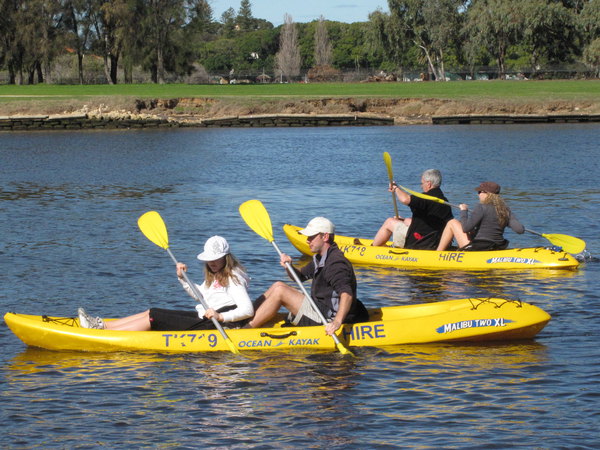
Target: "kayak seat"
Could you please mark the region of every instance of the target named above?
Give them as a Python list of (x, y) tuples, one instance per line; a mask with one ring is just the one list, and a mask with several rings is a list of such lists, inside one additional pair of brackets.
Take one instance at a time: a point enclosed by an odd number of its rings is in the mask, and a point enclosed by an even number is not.
[(432, 250), (436, 249), (436, 248), (439, 243), (441, 235), (439, 231), (432, 231), (421, 238), (415, 243), (409, 247), (404, 247), (416, 250)]
[(499, 243), (492, 241), (480, 239), (475, 239), (468, 244), (458, 249), (460, 251), (481, 251), (502, 250), (506, 249), (509, 245), (509, 241), (505, 239), (502, 243)]

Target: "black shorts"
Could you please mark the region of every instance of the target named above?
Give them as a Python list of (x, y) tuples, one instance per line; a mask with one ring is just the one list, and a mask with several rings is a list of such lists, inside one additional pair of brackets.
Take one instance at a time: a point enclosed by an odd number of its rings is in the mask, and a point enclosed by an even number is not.
[[(149, 313), (151, 328), (154, 331), (171, 331), (194, 330), (201, 330), (216, 329), (212, 319), (200, 318), (197, 311), (177, 310), (173, 310), (157, 308), (150, 308)], [(225, 312), (236, 308), (234, 305), (221, 308), (216, 312)]]

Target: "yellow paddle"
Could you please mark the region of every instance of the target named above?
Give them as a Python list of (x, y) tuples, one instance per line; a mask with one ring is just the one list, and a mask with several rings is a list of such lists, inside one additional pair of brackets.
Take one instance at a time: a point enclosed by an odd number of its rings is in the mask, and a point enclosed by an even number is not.
[[(383, 154), (383, 158), (386, 165), (388, 174), (389, 182), (392, 183), (394, 182), (393, 177), (392, 163), (390, 154), (388, 152), (384, 152)], [(392, 195), (395, 213), (395, 218), (399, 218), (396, 196), (394, 192), (392, 192)]]
[[(138, 225), (143, 234), (153, 243), (167, 251), (174, 263), (177, 264), (177, 260), (169, 248), (168, 239), (168, 235), (165, 223), (159, 213), (155, 211), (151, 211), (142, 215), (138, 220)], [(220, 333), (232, 352), (238, 354), (240, 353), (231, 340), (227, 335), (221, 325), (215, 317), (210, 318)], [(197, 300), (201, 303), (206, 311), (209, 307), (200, 293), (197, 289), (195, 284), (190, 281), (186, 273), (182, 272), (185, 280), (192, 290)]]
[[(274, 239), (270, 217), (264, 205), (258, 200), (249, 200), (240, 205), (239, 211), (243, 219), (252, 230), (271, 243), (281, 257), (282, 253)], [(327, 324), (327, 321), (321, 312), (316, 306), (313, 299), (307, 292), (290, 263), (287, 263), (287, 268), (290, 273), (313, 308), (318, 314), (323, 324)], [(340, 353), (353, 355), (351, 351), (346, 348), (340, 341), (336, 334), (331, 334), (332, 337)]]
[[(577, 254), (582, 252), (586, 248), (586, 243), (581, 239), (571, 236), (563, 234), (544, 234), (527, 229), (524, 230), (527, 232), (544, 237), (552, 244), (561, 247), (568, 253)], [(396, 185), (411, 195), (439, 203), (448, 205), (455, 208), (459, 208), (459, 206), (445, 201), (442, 199), (424, 194), (416, 192), (400, 185)]]

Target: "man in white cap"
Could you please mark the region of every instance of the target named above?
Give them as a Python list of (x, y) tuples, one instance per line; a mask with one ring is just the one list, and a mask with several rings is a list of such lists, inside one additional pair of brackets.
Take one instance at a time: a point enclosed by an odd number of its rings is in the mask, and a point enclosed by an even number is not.
[[(314, 254), (313, 261), (300, 269), (291, 266), (302, 282), (312, 278), (311, 297), (328, 322), (326, 326), (326, 333), (330, 335), (339, 329), (343, 323), (354, 323), (368, 320), (368, 311), (356, 296), (357, 286), (356, 279), (352, 265), (334, 242), (335, 227), (331, 221), (323, 217), (314, 217), (300, 233), (307, 236), (307, 243)], [(288, 319), (293, 325), (304, 326), (312, 326), (321, 324), (320, 318), (302, 292), (282, 282), (275, 282), (255, 303), (255, 315), (247, 327), (259, 327), (272, 318), (282, 306), (286, 307), (291, 313)], [(286, 264), (292, 262), (292, 257), (282, 253), (279, 264), (287, 268)]]

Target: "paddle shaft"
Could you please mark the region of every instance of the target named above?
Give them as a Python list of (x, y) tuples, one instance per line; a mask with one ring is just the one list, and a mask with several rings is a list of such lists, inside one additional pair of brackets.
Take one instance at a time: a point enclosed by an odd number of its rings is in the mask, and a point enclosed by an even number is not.
[[(306, 290), (294, 269), (290, 262), (286, 262), (286, 267), (288, 271), (292, 277), (296, 282), (300, 288), (305, 297), (310, 303), (313, 308), (317, 313), (323, 325), (327, 325), (327, 321), (322, 313)], [(271, 242), (273, 246), (281, 258), (282, 253), (274, 239)], [(332, 338), (338, 348), (341, 344), (336, 334), (331, 334)]]
[[(191, 282), (185, 271), (182, 270), (181, 272), (185, 280), (190, 287), (196, 298), (201, 304), (205, 310), (210, 309), (200, 292), (197, 290), (196, 285)], [(228, 341), (229, 339), (227, 335), (219, 322), (214, 315), (211, 319), (217, 329), (225, 340)], [(166, 249), (169, 255), (175, 264), (177, 265), (178, 262), (169, 248)]]
[(525, 229), (525, 231), (533, 234), (536, 235), (543, 237), (546, 237), (543, 234), (529, 229)]
[[(384, 152), (383, 157), (384, 157), (384, 161), (386, 165), (388, 174), (389, 181), (392, 185), (393, 183), (393, 172), (392, 168), (391, 157), (388, 152)], [(393, 203), (395, 212), (395, 217), (399, 219), (399, 215), (396, 196), (394, 192), (392, 192)]]

